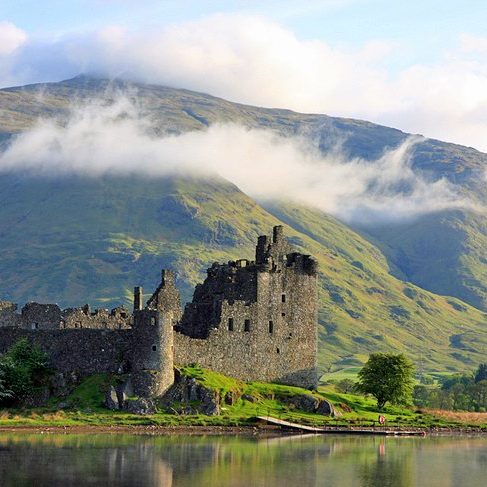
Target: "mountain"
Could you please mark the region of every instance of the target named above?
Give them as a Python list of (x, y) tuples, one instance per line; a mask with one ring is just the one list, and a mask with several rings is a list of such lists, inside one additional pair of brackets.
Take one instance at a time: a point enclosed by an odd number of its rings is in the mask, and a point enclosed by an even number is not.
[[(487, 234), (482, 215), (464, 210), (433, 213), (412, 221), (364, 228), (357, 223), (354, 229), (317, 210), (285, 202), (259, 203), (222, 178), (156, 177), (109, 175), (94, 177), (66, 175), (54, 177), (15, 171), (0, 173), (0, 249), (0, 295), (2, 299), (56, 301), (63, 306), (83, 304), (85, 300), (94, 305), (111, 306), (123, 299), (128, 305), (132, 286), (141, 284), (149, 292), (157, 284), (159, 267), (175, 268), (185, 301), (189, 299), (193, 287), (211, 262), (252, 256), (256, 235), (269, 232), (274, 224), (284, 224), (294, 246), (317, 257), (320, 264), (320, 364), (323, 369), (356, 366), (363, 362), (369, 352), (380, 350), (407, 350), (424, 372), (466, 370), (485, 360), (485, 302), (486, 284), (483, 240)], [(115, 97), (120, 90), (137, 99), (155, 134), (202, 130), (212, 123), (230, 121), (250, 127), (268, 127), (285, 135), (304, 134), (319, 140), (320, 149), (326, 153), (340, 136), (346, 155), (374, 161), (388, 148), (395, 148), (408, 137), (403, 132), (361, 121), (239, 105), (207, 95), (164, 87), (82, 77), (62, 82), (0, 90), (0, 140), (5, 147), (14, 136), (30, 128), (39, 117), (67, 118), (71, 101)], [(487, 156), (472, 149), (425, 139), (413, 148), (412, 166), (432, 181), (443, 177), (460, 186), (463, 194), (481, 204), (485, 199), (484, 184), (480, 178)], [(426, 289), (464, 299), (437, 296)]]

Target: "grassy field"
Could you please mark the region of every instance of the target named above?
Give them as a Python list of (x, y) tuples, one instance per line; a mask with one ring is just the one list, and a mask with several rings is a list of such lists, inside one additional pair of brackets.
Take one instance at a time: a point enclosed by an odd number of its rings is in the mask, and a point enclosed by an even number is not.
[[(152, 415), (137, 415), (121, 411), (110, 411), (103, 407), (104, 391), (112, 379), (104, 375), (96, 375), (87, 379), (69, 396), (63, 400), (53, 399), (44, 408), (22, 409), (8, 409), (0, 410), (0, 427), (83, 427), (132, 427), (143, 426), (163, 427), (186, 426), (248, 426), (257, 424), (257, 416), (269, 416), (309, 425), (342, 427), (377, 426), (378, 414), (385, 415), (387, 427), (399, 428), (454, 429), (474, 428), (487, 429), (487, 413), (464, 413), (435, 410), (417, 410), (412, 407), (387, 405), (383, 411), (378, 411), (375, 402), (372, 398), (337, 392), (333, 385), (321, 387), (313, 392), (301, 388), (274, 384), (254, 382), (247, 383), (196, 367), (181, 368), (182, 373), (194, 378), (207, 387), (217, 391), (222, 399), (229, 392), (235, 393), (238, 398), (232, 406), (221, 402), (221, 414), (217, 416), (170, 414), (162, 409)], [(297, 409), (289, 399), (310, 394), (319, 399), (326, 399), (333, 404), (338, 414), (332, 417), (309, 413)], [(243, 399), (242, 394), (252, 398), (252, 401)], [(59, 410), (61, 402), (65, 409)]]

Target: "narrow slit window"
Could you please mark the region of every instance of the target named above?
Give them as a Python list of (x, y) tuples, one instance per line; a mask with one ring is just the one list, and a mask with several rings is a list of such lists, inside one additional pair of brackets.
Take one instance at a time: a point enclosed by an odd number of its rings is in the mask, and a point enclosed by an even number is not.
[(151, 317), (151, 325), (155, 326), (156, 324), (156, 319), (155, 317)]
[(286, 294), (282, 294), (281, 297), (281, 299), (282, 303), (286, 303)]
[(155, 351), (153, 352), (157, 351), (157, 346), (155, 345), (152, 346), (152, 351)]
[(274, 325), (273, 321), (269, 321), (269, 333), (273, 333), (274, 331)]
[(234, 331), (234, 320), (233, 318), (229, 318), (228, 321), (228, 330), (230, 331)]
[(250, 319), (245, 319), (244, 324), (244, 331), (246, 332), (250, 332), (251, 324)]

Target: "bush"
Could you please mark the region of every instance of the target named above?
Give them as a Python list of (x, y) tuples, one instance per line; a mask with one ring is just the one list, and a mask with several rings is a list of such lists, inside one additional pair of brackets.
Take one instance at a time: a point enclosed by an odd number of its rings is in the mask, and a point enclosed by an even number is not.
[(7, 352), (0, 356), (0, 405), (10, 405), (21, 402), (22, 400), (31, 395), (34, 389), (45, 385), (49, 374), (48, 359), (47, 355), (36, 346), (31, 345), (27, 339), (23, 338), (14, 344)]

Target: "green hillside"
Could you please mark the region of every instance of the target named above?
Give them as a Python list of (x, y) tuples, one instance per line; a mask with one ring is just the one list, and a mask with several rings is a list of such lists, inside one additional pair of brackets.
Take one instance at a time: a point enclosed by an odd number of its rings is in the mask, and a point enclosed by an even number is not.
[(174, 268), (186, 301), (190, 298), (193, 285), (203, 278), (206, 267), (214, 261), (224, 261), (239, 257), (252, 258), (257, 235), (269, 232), (274, 224), (285, 223), (291, 241), (298, 249), (314, 254), (320, 263), (320, 361), (322, 369), (359, 365), (371, 351), (405, 349), (427, 370), (470, 368), (482, 360), (487, 337), (482, 331), (484, 314), (454, 299), (441, 298), (395, 279), (389, 274), (386, 260), (377, 248), (336, 220), (317, 211), (277, 204), (264, 209), (234, 186), (222, 180), (168, 179), (149, 179), (129, 177), (79, 178), (35, 178), (17, 175), (0, 176), (0, 245), (2, 249), (0, 294), (4, 298), (22, 302), (27, 300), (56, 301), (65, 306), (81, 304), (85, 301), (104, 307), (116, 305), (122, 299), (129, 306), (132, 286), (142, 284), (149, 293), (157, 285), (160, 267)]
[[(13, 136), (31, 127), (39, 117), (63, 119), (68, 116), (70, 106), (96, 98), (113, 99), (123, 94), (135, 101), (143, 117), (150, 121), (154, 134), (171, 134), (194, 130), (203, 130), (214, 122), (234, 122), (250, 127), (273, 129), (285, 135), (299, 135), (309, 137), (326, 153), (338, 142), (345, 156), (359, 157), (373, 161), (382, 155), (384, 150), (397, 147), (408, 135), (398, 130), (363, 121), (339, 118), (316, 114), (302, 114), (286, 110), (260, 108), (233, 103), (208, 95), (180, 89), (116, 80), (109, 80), (80, 76), (73, 79), (56, 83), (40, 84), (0, 90), (0, 148)], [(396, 274), (434, 292), (451, 294), (487, 311), (486, 293), (487, 257), (484, 252), (487, 233), (484, 214), (478, 215), (471, 212), (462, 212), (460, 230), (457, 212), (451, 216), (431, 214), (411, 224), (389, 222), (388, 227), (362, 228), (359, 221), (352, 222), (355, 227), (368, 236), (383, 250)], [(487, 184), (484, 173), (487, 162), (487, 155), (470, 148), (425, 138), (414, 146), (411, 156), (411, 166), (425, 178), (434, 181), (444, 178), (457, 186), (463, 196), (479, 204), (487, 204)], [(443, 250), (440, 254), (424, 242), (434, 242), (438, 234), (449, 238), (442, 243)], [(435, 264), (447, 261), (448, 265)]]
[[(274, 224), (285, 224), (292, 243), (299, 249), (315, 255), (320, 264), (320, 364), (323, 371), (358, 366), (372, 350), (404, 350), (414, 358), (420, 372), (468, 370), (485, 360), (485, 313), (454, 298), (444, 298), (403, 281), (410, 281), (437, 292), (459, 297), (483, 309), (487, 267), (484, 250), (487, 230), (482, 216), (464, 212), (436, 213), (412, 222), (359, 230), (360, 234), (322, 212), (282, 202), (259, 204), (228, 182), (220, 179), (154, 178), (130, 175), (93, 178), (75, 176), (41, 177), (16, 172), (0, 174), (0, 298), (23, 302), (27, 300), (56, 301), (62, 306), (90, 304), (109, 308), (123, 300), (128, 306), (133, 285), (143, 285), (148, 294), (157, 285), (160, 267), (174, 268), (185, 301), (190, 299), (193, 285), (203, 278), (205, 268), (213, 262), (242, 257), (252, 258), (257, 234), (268, 233)], [(304, 133), (319, 139), (321, 149), (326, 152), (337, 136), (345, 136), (344, 151), (373, 160), (388, 147), (395, 147), (407, 137), (403, 132), (365, 122), (245, 106), (189, 91), (140, 84), (130, 86), (130, 96), (135, 96), (158, 134), (202, 129), (217, 121), (235, 121), (254, 127), (269, 127), (286, 134)], [(82, 77), (60, 83), (0, 90), (0, 143), (30, 127), (39, 116), (67, 116), (70, 101), (113, 96), (128, 84)], [(415, 147), (412, 165), (430, 179), (445, 177), (462, 186), (462, 191), (478, 201), (484, 200), (483, 184), (478, 177), (484, 166), (487, 156), (474, 150), (427, 139)]]

